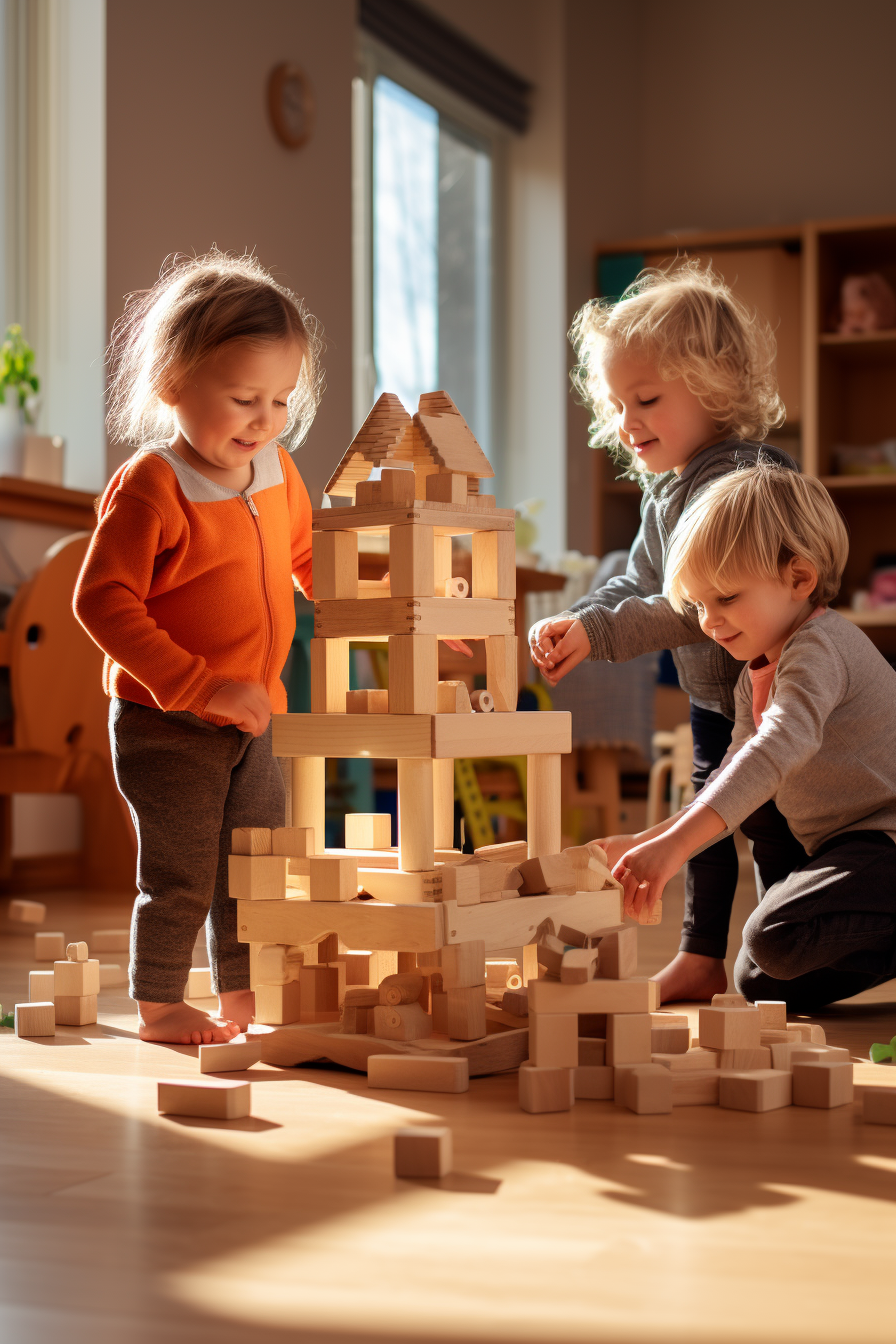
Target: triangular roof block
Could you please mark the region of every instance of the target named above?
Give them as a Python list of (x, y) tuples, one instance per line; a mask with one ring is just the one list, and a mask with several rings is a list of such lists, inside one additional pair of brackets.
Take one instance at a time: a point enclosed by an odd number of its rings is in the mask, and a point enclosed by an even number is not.
[(450, 472), (461, 473), (478, 478), (492, 478), (494, 472), (471, 430), (448, 394), (443, 391), (435, 391), (420, 395), (418, 412), (414, 415), (414, 424), (420, 428), (430, 458), (436, 466)]
[(325, 488), (325, 493), (354, 498), (357, 483), (367, 480), (373, 468), (380, 466), (387, 460), (410, 460), (410, 455), (399, 450), (406, 430), (411, 426), (411, 418), (398, 396), (391, 393), (382, 393), (346, 452)]

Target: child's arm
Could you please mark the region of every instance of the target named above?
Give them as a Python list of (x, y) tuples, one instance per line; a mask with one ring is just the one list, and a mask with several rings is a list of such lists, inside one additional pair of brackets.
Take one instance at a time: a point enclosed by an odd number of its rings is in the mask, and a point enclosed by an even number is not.
[(639, 842), (618, 859), (613, 869), (613, 875), (623, 884), (625, 913), (636, 919), (645, 905), (650, 911), (662, 896), (665, 885), (674, 876), (693, 853), (720, 836), (727, 829), (725, 821), (715, 810), (698, 801), (655, 830), (662, 832), (649, 839), (637, 837)]

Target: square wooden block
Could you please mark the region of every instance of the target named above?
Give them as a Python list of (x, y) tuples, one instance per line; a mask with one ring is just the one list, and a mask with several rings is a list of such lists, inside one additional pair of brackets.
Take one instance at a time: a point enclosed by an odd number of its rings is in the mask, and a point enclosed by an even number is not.
[(55, 973), (51, 970), (29, 971), (29, 1002), (45, 1002), (55, 998)]
[(130, 949), (130, 929), (117, 929), (115, 930), (97, 930), (91, 933), (89, 941), (90, 954), (107, 953), (128, 953)]
[(281, 1025), (298, 1022), (302, 1015), (302, 994), (300, 982), (292, 981), (284, 985), (255, 985), (255, 1023), (267, 1025)]
[(469, 1090), (469, 1063), (466, 1058), (417, 1055), (369, 1055), (367, 1061), (367, 1085), (372, 1088), (449, 1093), (461, 1093)]
[(559, 1067), (538, 1067), (527, 1061), (519, 1066), (519, 1102), (522, 1110), (535, 1114), (556, 1112), (572, 1110), (575, 1102), (574, 1086), (576, 1069)]
[(608, 1065), (578, 1065), (574, 1071), (574, 1099), (613, 1100), (614, 1091), (614, 1069)]
[(701, 1047), (719, 1050), (751, 1049), (760, 1047), (760, 1014), (757, 1008), (727, 1007), (710, 1007), (699, 1009), (699, 1039)]
[(190, 969), (185, 995), (186, 999), (197, 999), (213, 997), (214, 993), (211, 980), (211, 970), (207, 967), (199, 967)]
[(94, 959), (75, 961), (62, 960), (54, 962), (54, 997), (63, 996), (81, 996), (98, 995), (100, 988), (99, 961)]
[(415, 1126), (398, 1130), (394, 1137), (394, 1168), (396, 1177), (406, 1179), (438, 1179), (447, 1175), (452, 1169), (453, 1157), (452, 1131), (446, 1127), (433, 1127)]
[(765, 1068), (748, 1072), (732, 1072), (720, 1071), (719, 1086), (719, 1104), (724, 1108), (755, 1112), (767, 1111), (792, 1105), (792, 1076), (791, 1072)]
[(362, 713), (367, 714), (387, 714), (389, 710), (389, 693), (387, 689), (363, 689), (361, 690), (349, 690), (346, 695), (346, 712), (350, 714)]
[(486, 981), (485, 958), (485, 940), (475, 940), (461, 943), (447, 944), (441, 949), (441, 968), (444, 990), (484, 985)]
[(760, 1024), (763, 1031), (770, 1029), (777, 1030), (786, 1028), (786, 1018), (787, 1006), (785, 1001), (756, 1001), (755, 1006), (760, 1012)]
[(71, 995), (56, 995), (54, 1000), (55, 1008), (55, 1018), (56, 1024), (78, 1026), (96, 1023), (97, 1019), (97, 994), (83, 996)]
[(427, 500), (454, 504), (462, 508), (466, 506), (467, 486), (467, 478), (465, 474), (441, 471), (436, 473), (429, 474), (426, 478), (425, 487)]
[(383, 468), (379, 485), (379, 501), (384, 505), (389, 504), (393, 505), (406, 506), (414, 503), (416, 479), (413, 471), (400, 469)]
[(853, 1066), (851, 1062), (837, 1061), (793, 1062), (793, 1105), (798, 1106), (820, 1108), (833, 1108), (851, 1103), (853, 1099)]
[(65, 959), (66, 943), (64, 933), (43, 931), (34, 935), (34, 960), (44, 962), (61, 960)]
[(359, 588), (358, 533), (336, 529), (312, 533), (312, 568), (315, 600), (357, 599)]
[(600, 932), (598, 945), (599, 955), (597, 974), (599, 979), (625, 980), (634, 977), (637, 973), (638, 929), (632, 926)]
[(590, 1066), (606, 1066), (606, 1038), (586, 1037), (579, 1036), (578, 1041), (578, 1063), (579, 1067)]
[(242, 855), (268, 855), (272, 853), (272, 833), (270, 828), (251, 827), (233, 828), (231, 835), (231, 853)]
[(29, 925), (37, 925), (42, 924), (46, 916), (46, 905), (42, 903), (25, 899), (14, 899), (9, 902), (8, 913), (10, 920), (14, 922)]
[(683, 1054), (687, 1052), (690, 1047), (690, 1030), (687, 1025), (679, 1026), (659, 1027), (654, 1023), (651, 1028), (651, 1053)]
[(55, 1035), (55, 1004), (51, 1001), (15, 1005), (15, 1032), (18, 1037), (46, 1037)]
[(670, 1071), (660, 1066), (648, 1063), (636, 1065), (627, 1071), (624, 1078), (624, 1104), (631, 1110), (638, 1114), (653, 1114), (672, 1113), (672, 1076)]
[(579, 1061), (578, 1016), (573, 1014), (532, 1014), (529, 1019), (529, 1058), (532, 1065), (539, 1067), (577, 1068)]
[(276, 855), (232, 855), (228, 860), (229, 896), (234, 899), (251, 900), (286, 900), (286, 881), (289, 861), (287, 857)]
[(345, 817), (345, 848), (350, 849), (390, 849), (392, 842), (392, 819), (390, 813), (380, 814), (347, 813)]
[(651, 1063), (651, 1019), (649, 1013), (633, 1013), (631, 1014), (609, 1014), (607, 1020), (606, 1053), (606, 1063), (611, 1066), (632, 1063)]
[(358, 861), (356, 857), (328, 855), (310, 857), (310, 877), (311, 899), (317, 901), (344, 902), (356, 899), (358, 892)]
[(279, 856), (284, 856), (290, 858), (306, 858), (312, 856), (315, 852), (315, 833), (313, 827), (283, 827), (272, 830), (272, 854)]
[(486, 988), (484, 984), (479, 986), (446, 989), (446, 1020), (447, 1034), (454, 1040), (478, 1040), (486, 1035)]
[(261, 1059), (262, 1043), (258, 1036), (241, 1041), (236, 1040), (226, 1043), (199, 1045), (199, 1059), (200, 1073), (211, 1074), (218, 1072), (241, 1071), (249, 1068)]
[(736, 1007), (743, 1008), (750, 1006), (744, 996), (735, 992), (729, 993), (719, 993), (712, 996), (711, 1007), (718, 1008), (732, 1008)]
[(434, 528), (428, 525), (410, 523), (394, 526), (389, 529), (389, 569), (391, 597), (432, 598), (434, 591)]
[(251, 1087), (249, 1083), (232, 1080), (199, 1080), (190, 1082), (170, 1081), (158, 1081), (158, 1109), (160, 1113), (167, 1114), (226, 1120), (244, 1118), (250, 1114), (251, 1098)]
[(896, 1087), (866, 1087), (863, 1100), (863, 1118), (866, 1123), (871, 1123), (889, 1125), (896, 1125)]

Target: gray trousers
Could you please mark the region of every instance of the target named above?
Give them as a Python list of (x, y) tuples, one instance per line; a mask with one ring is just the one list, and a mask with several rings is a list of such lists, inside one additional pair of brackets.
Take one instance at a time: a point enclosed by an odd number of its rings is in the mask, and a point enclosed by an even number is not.
[(133, 999), (169, 1004), (183, 1000), (196, 937), (205, 922), (213, 985), (217, 993), (249, 988), (249, 945), (237, 942), (237, 906), (228, 896), (228, 859), (234, 827), (283, 827), (285, 816), (285, 788), (278, 764), (271, 751), (271, 727), (257, 739), (233, 726), (216, 727), (188, 712), (167, 712), (122, 700), (111, 701), (110, 732), (116, 781), (130, 809), (138, 835), (137, 894), (131, 926), (130, 994)]

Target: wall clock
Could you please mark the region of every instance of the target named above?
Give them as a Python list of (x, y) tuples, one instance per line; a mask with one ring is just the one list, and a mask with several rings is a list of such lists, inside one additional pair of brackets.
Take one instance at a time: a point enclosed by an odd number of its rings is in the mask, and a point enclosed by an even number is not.
[(314, 115), (314, 101), (310, 84), (304, 72), (297, 66), (284, 61), (273, 69), (268, 79), (268, 109), (274, 131), (279, 141), (287, 147), (294, 149), (302, 148), (309, 140), (313, 129)]

